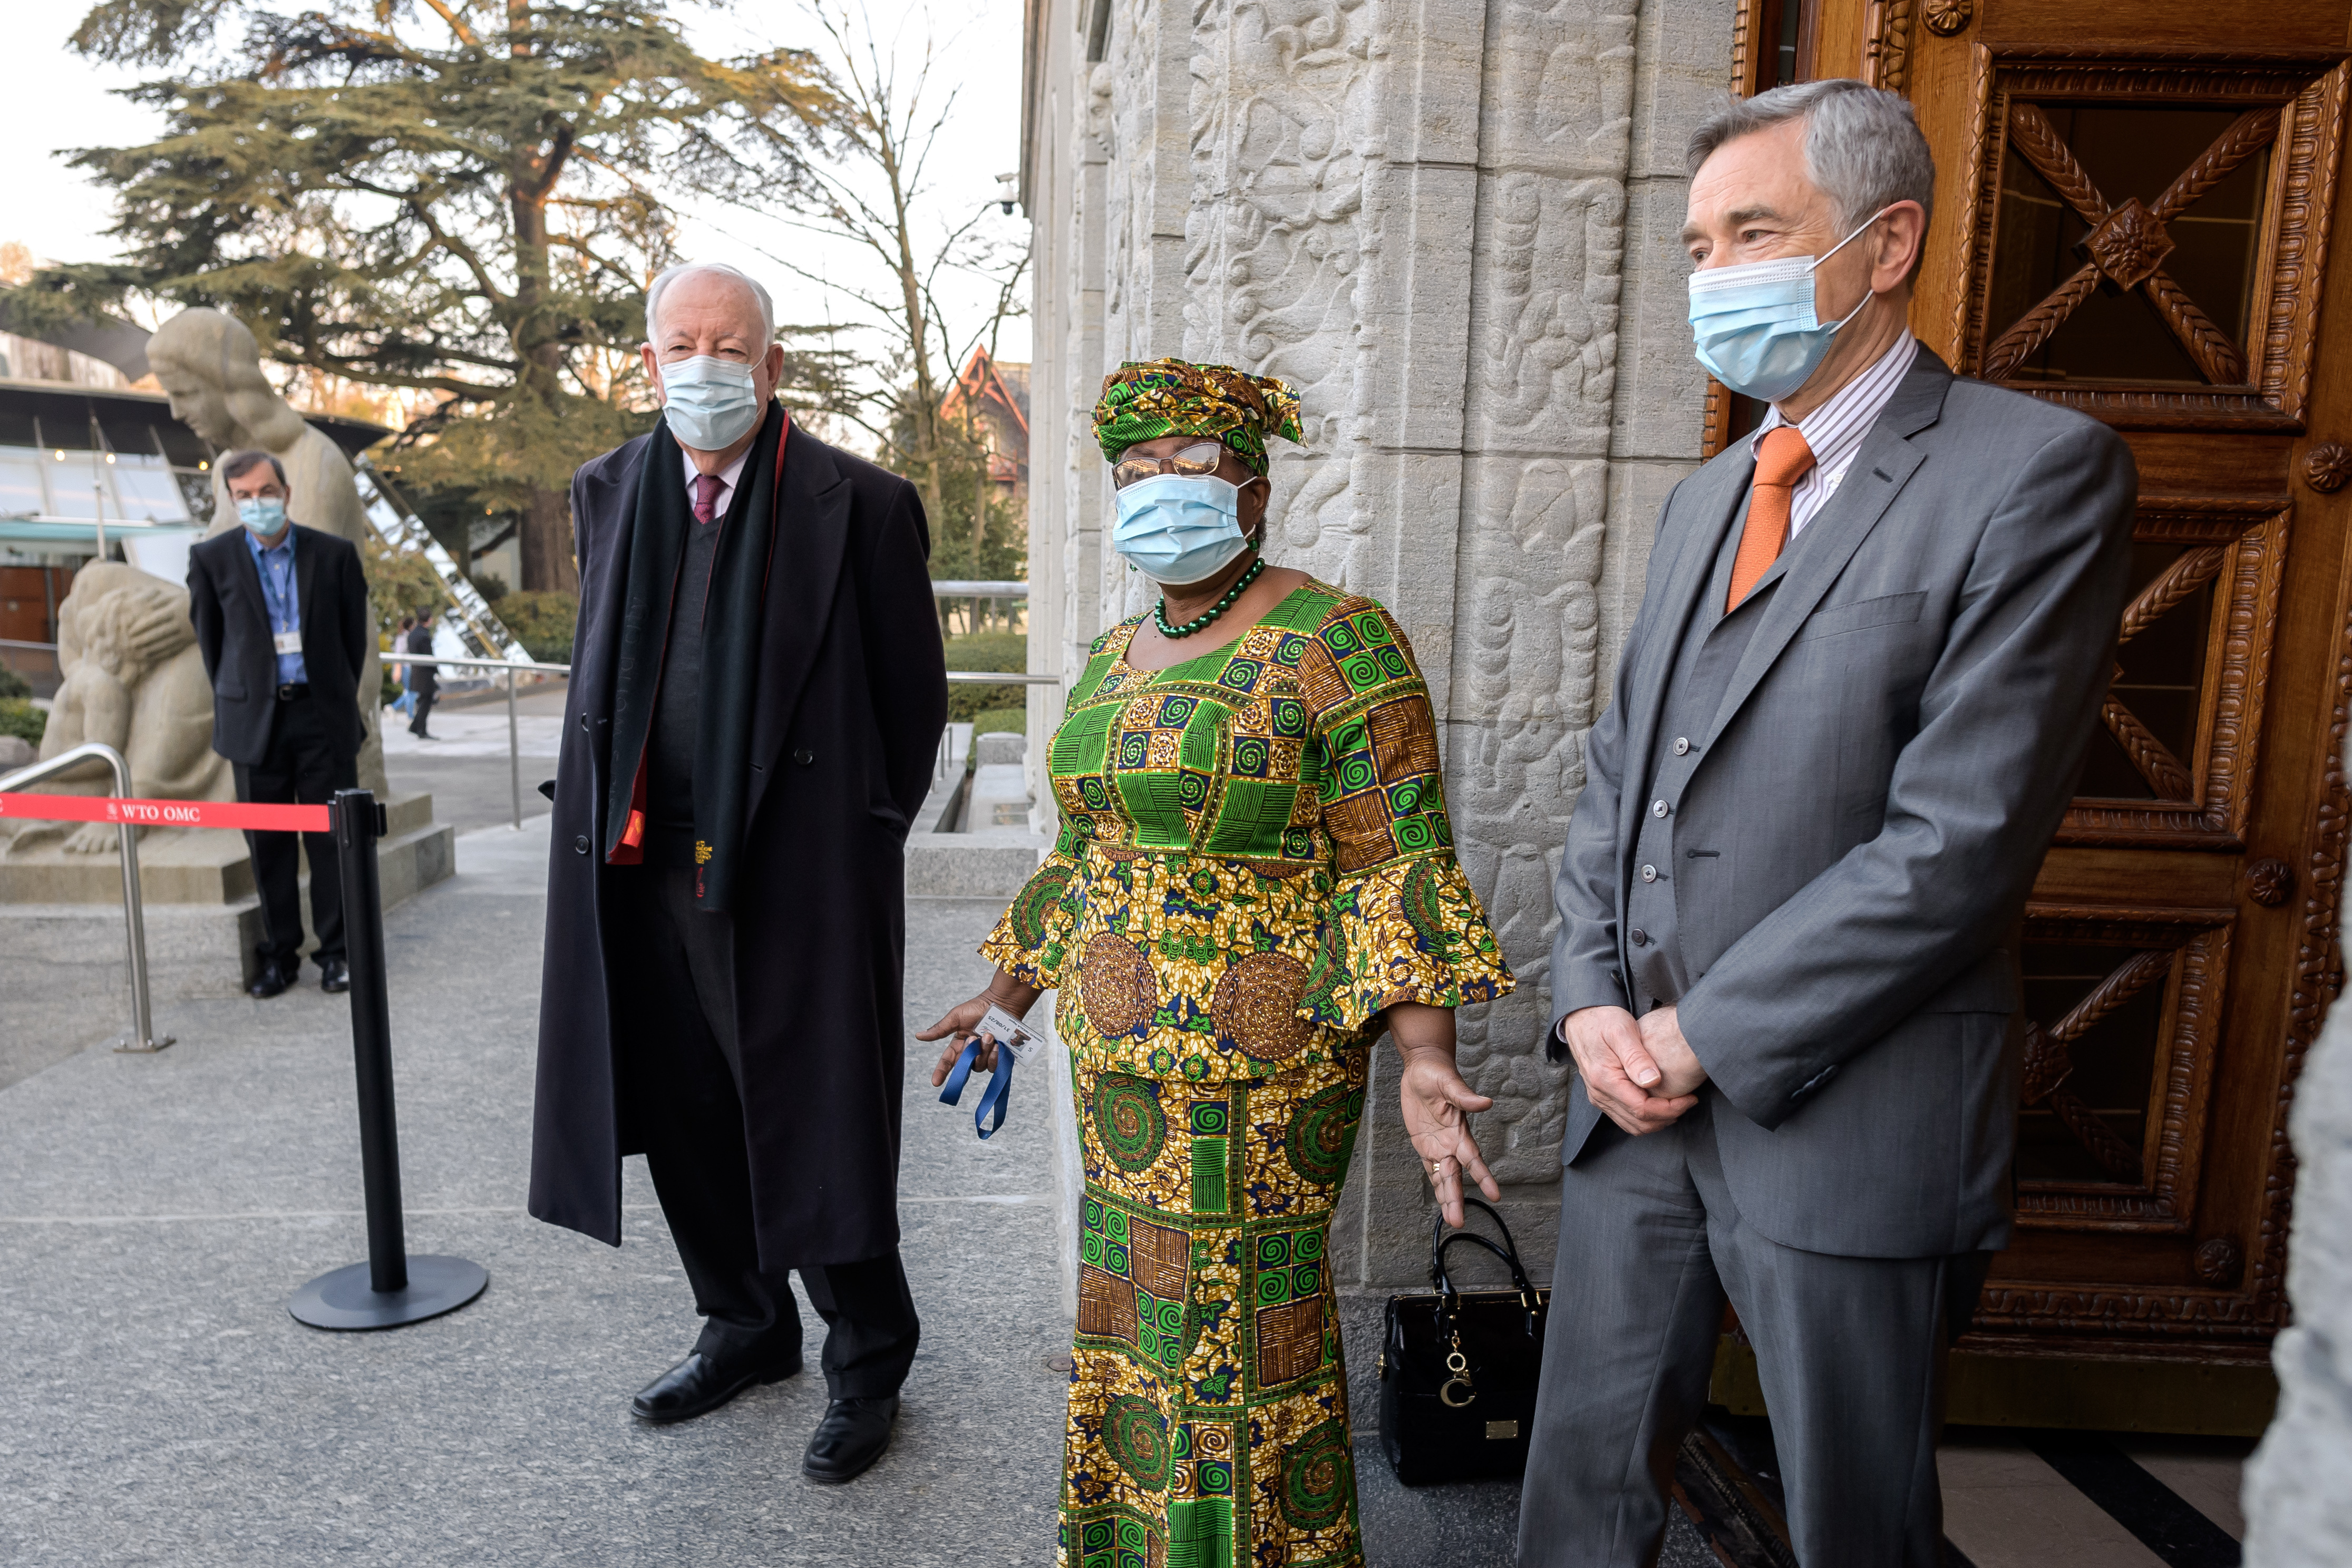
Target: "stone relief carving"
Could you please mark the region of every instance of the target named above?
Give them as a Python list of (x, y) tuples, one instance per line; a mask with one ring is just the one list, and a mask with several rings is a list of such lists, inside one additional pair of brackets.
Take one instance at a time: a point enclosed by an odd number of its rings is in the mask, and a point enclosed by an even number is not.
[(1521, 981), (1518, 991), (1495, 1004), (1465, 1010), (1459, 1026), (1459, 1060), (1473, 1086), (1497, 1101), (1482, 1120), (1508, 1129), (1500, 1140), (1489, 1138), (1488, 1156), (1500, 1179), (1521, 1182), (1554, 1180), (1566, 1107), (1561, 1071), (1544, 1060), (1539, 1042), (1549, 1018), (1547, 981), (1551, 927), (1550, 870), (1583, 778), (1581, 739), (1595, 716), (1608, 470), (1606, 459), (1486, 459), (1470, 497), (1470, 513), (1487, 524), (1465, 543), (1466, 613), (1456, 640), (1465, 643), (1447, 728), (1449, 802), (1461, 853)]
[[(1103, 361), (1171, 351), (1286, 377), (1300, 388), (1307, 415), (1304, 451), (1276, 448), (1272, 538), (1277, 558), (1374, 595), (1421, 594), (1412, 632), (1428, 668), (1452, 664), (1451, 686), (1434, 677), (1446, 717), (1448, 787), (1459, 848), (1523, 982), (1518, 994), (1463, 1017), (1460, 1058), (1474, 1084), (1498, 1102), (1484, 1117), (1497, 1173), (1516, 1183), (1553, 1180), (1568, 1092), (1564, 1072), (1543, 1060), (1551, 865), (1583, 777), (1581, 745), (1601, 690), (1601, 594), (1639, 0), (1502, 0), (1458, 19), (1479, 65), (1446, 88), (1407, 60), (1431, 17), (1395, 0), (1192, 0), (1181, 21), (1163, 0), (1120, 0), (1084, 136), (1106, 124)], [(1368, 297), (1392, 287), (1420, 331), (1433, 319), (1468, 348), (1458, 446), (1394, 445), (1400, 389), (1367, 373), (1386, 323)], [(1431, 245), (1408, 149), (1415, 116), (1468, 111), (1478, 125), (1474, 221)], [(1149, 603), (1150, 587), (1117, 561), (1098, 535), (1102, 624)], [(1179, 279), (1171, 276), (1165, 180), (1179, 133), (1188, 173)], [(1444, 580), (1411, 582), (1418, 560), (1451, 563), (1451, 625)], [(1091, 448), (1072, 439), (1073, 483), (1093, 480)], [(1147, 340), (1153, 322), (1181, 319), (1181, 343)], [(1180, 122), (1171, 81), (1187, 83)]]
[(1483, 351), (1472, 413), (1483, 424), (1486, 445), (1605, 452), (1613, 403), (1625, 196), (1622, 182), (1601, 177), (1568, 183), (1528, 172), (1512, 172), (1491, 183), (1492, 215), (1482, 225), (1493, 256), (1475, 309), (1482, 319), (1475, 339)]
[(1548, 163), (1623, 177), (1630, 135), (1638, 0), (1505, 0), (1496, 37), (1490, 39), (1484, 107), (1488, 110), (1485, 162), (1499, 163), (1537, 157)]
[(1610, 426), (1615, 399), (1637, 0), (1507, 0), (1487, 41), (1478, 221), (1471, 302), (1473, 356), (1465, 444), (1480, 456), (1465, 488), (1455, 685), (1448, 706), (1449, 793), (1460, 849), (1522, 983), (1514, 996), (1463, 1014), (1458, 1055), (1472, 1083), (1497, 1103), (1481, 1120), (1506, 1131), (1486, 1142), (1499, 1178), (1526, 1184), (1554, 1180), (1571, 1079), (1544, 1058), (1553, 862), (1583, 779), (1581, 738), (1596, 716)]
[(1189, 137), (1192, 190), (1185, 233), (1185, 354), (1283, 377), (1300, 390), (1304, 410), (1304, 448), (1276, 453), (1272, 527), (1287, 559), (1327, 577), (1370, 588), (1349, 547), (1367, 532), (1370, 519), (1350, 490), (1356, 416), (1366, 168), (1380, 156), (1373, 90), (1373, 8), (1363, 0), (1194, 0)]

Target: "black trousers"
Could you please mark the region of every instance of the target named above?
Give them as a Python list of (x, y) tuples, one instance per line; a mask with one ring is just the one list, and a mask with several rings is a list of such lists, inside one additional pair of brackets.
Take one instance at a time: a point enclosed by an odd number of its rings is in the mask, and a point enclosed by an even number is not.
[[(260, 764), (232, 766), (239, 800), (251, 802), (330, 804), (336, 789), (356, 788), (356, 755), (330, 736), (323, 714), (313, 700), (304, 697), (278, 702), (268, 750)], [(303, 934), (299, 905), (298, 835), (289, 831), (247, 831), (264, 919), (263, 956), (289, 968), (298, 964)], [(331, 833), (299, 834), (310, 863), (311, 925), (319, 942), (313, 956), (320, 962), (345, 957), (340, 864)]]
[(426, 733), (427, 719), (430, 710), (437, 699), (437, 685), (429, 685), (422, 687), (412, 687), (413, 709), (409, 728), (410, 733), (422, 737)]
[[(625, 1126), (644, 1153), (704, 1325), (695, 1349), (714, 1355), (752, 1354), (763, 1360), (788, 1360), (801, 1349), (802, 1323), (786, 1268), (762, 1269), (754, 1228), (752, 1182), (734, 1065), (739, 1056), (733, 1016), (732, 921), (694, 909), (691, 868), (616, 867), (610, 888), (617, 951), (630, 955), (631, 969), (612, 982), (626, 989), (618, 1062)], [(828, 1330), (821, 1361), (832, 1398), (875, 1397), (897, 1393), (915, 1358), (920, 1326), (896, 1249), (872, 1260), (798, 1268), (803, 1287)]]

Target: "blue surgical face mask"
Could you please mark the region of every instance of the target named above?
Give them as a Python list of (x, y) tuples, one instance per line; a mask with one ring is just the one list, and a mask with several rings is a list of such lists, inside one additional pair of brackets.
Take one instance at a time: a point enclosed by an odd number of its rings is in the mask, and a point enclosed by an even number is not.
[(707, 356), (698, 356), (660, 366), (666, 420), (673, 434), (687, 446), (701, 451), (722, 451), (752, 431), (765, 412), (755, 390), (753, 366)]
[(1117, 491), (1113, 548), (1124, 559), (1164, 586), (1181, 588), (1213, 577), (1249, 547), (1238, 522), (1238, 486), (1213, 476), (1163, 475), (1138, 481)]
[(278, 534), (286, 524), (286, 502), (281, 497), (261, 497), (257, 498), (239, 498), (236, 503), (238, 517), (241, 524), (257, 537), (265, 538)]
[(1821, 257), (1789, 257), (1696, 271), (1689, 280), (1689, 315), (1697, 359), (1715, 379), (1736, 393), (1771, 403), (1794, 392), (1809, 380), (1831, 349), (1834, 335), (1868, 304), (1871, 293), (1844, 319), (1824, 326), (1816, 316), (1815, 268), (1876, 222), (1876, 214)]

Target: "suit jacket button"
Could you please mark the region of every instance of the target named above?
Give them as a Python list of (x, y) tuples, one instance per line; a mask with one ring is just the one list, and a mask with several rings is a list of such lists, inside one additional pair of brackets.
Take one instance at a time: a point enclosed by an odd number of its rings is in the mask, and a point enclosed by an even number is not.
[(810, 748), (803, 747), (795, 750), (793, 754), (793, 760), (798, 764), (804, 767), (812, 765), (814, 759), (814, 754)]
[(586, 856), (591, 851), (591, 842), (589, 838), (583, 834), (576, 837), (574, 842), (575, 852)]
[(1644, 928), (1633, 927), (1628, 933), (1629, 940), (1633, 946), (1642, 946), (1647, 944), (1648, 938)]
[(1686, 755), (1691, 748), (1691, 744), (1687, 737), (1677, 737), (1674, 741), (1672, 747), (1673, 754), (1677, 757)]
[(589, 729), (589, 717), (583, 711), (579, 716), (579, 727), (583, 733)]
[(1658, 873), (1654, 864), (1644, 864), (1640, 869), (1641, 880), (1645, 883), (1654, 883), (1657, 879)]
[(1663, 819), (1668, 815), (1671, 809), (1667, 801), (1663, 799), (1654, 800), (1650, 810), (1654, 818)]

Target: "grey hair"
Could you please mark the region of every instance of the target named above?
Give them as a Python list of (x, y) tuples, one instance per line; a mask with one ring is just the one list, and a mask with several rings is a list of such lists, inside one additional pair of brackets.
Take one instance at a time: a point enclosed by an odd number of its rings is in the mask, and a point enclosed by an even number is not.
[(692, 276), (712, 273), (733, 278), (747, 287), (754, 299), (760, 319), (761, 333), (758, 348), (761, 350), (775, 339), (775, 320), (772, 298), (762, 285), (740, 269), (721, 262), (683, 263), (665, 269), (653, 279), (646, 291), (646, 340), (658, 347), (657, 315), (661, 299), (672, 284)]
[(1892, 204), (1912, 200), (1932, 217), (1935, 174), (1934, 159), (1907, 99), (1849, 78), (1830, 78), (1784, 86), (1736, 101), (1706, 120), (1691, 134), (1686, 155), (1688, 172), (1695, 175), (1709, 156), (1729, 141), (1797, 120), (1806, 120), (1805, 153), (1808, 175), (1833, 204), (1841, 231), (1853, 230)]

